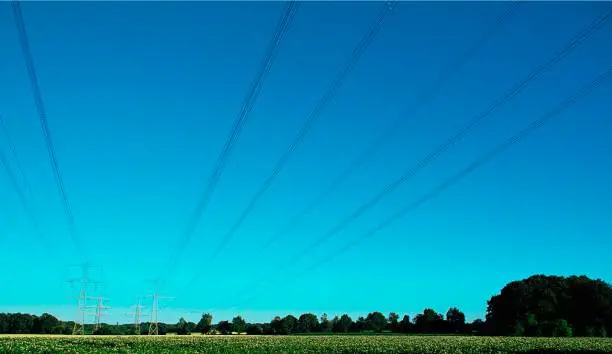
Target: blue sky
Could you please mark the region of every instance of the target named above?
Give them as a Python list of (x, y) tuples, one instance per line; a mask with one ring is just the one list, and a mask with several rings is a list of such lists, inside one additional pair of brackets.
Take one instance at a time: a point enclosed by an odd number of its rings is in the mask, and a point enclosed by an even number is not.
[[(269, 173), (381, 9), (383, 3), (302, 3), (225, 171), (174, 274), (161, 291), (178, 298), (162, 313), (163, 320), (176, 321), (180, 314), (196, 321), (202, 310), (213, 310), (217, 320), (240, 314), (253, 321), (268, 321), (276, 314), (303, 312), (362, 315), (374, 310), (413, 314), (428, 306), (444, 313), (450, 306), (459, 306), (469, 318), (484, 317), (487, 299), (508, 282), (535, 274), (583, 274), (612, 282), (612, 266), (608, 253), (612, 243), (612, 162), (612, 99), (612, 85), (604, 86), (532, 136), (518, 144), (447, 191), (318, 270), (292, 282), (281, 281), (324, 258), (455, 173), (501, 141), (549, 110), (607, 69), (612, 61), (612, 22), (603, 27), (568, 56), (478, 126), (473, 133), (376, 206), (290, 268), (251, 290), (261, 295), (232, 309), (247, 285), (278, 267), (367, 201), (566, 44), (568, 40), (611, 7), (606, 2), (525, 3), (419, 111), (409, 108), (452, 62), (476, 42), (506, 8), (508, 3), (401, 2), (277, 179), (214, 262), (206, 261)], [(129, 321), (122, 311), (151, 290), (148, 281), (157, 277), (173, 252), (202, 191), (265, 51), (284, 5), (279, 2), (55, 2), (21, 4), (61, 171), (82, 241), (88, 250), (88, 260), (104, 268), (96, 277), (106, 282), (104, 293), (112, 307), (107, 321)], [(53, 241), (51, 253), (42, 247), (4, 171), (0, 175), (0, 261), (5, 271), (0, 273), (0, 311), (51, 312), (66, 320), (73, 318), (73, 289), (64, 281), (76, 275), (68, 266), (82, 260), (71, 241), (42, 136), (9, 2), (0, 3), (0, 112), (13, 139), (20, 162), (33, 191), (27, 196), (47, 237)], [(401, 114), (407, 122), (331, 195), (298, 225), (261, 255), (255, 251), (311, 201)], [(206, 270), (194, 288), (186, 292), (184, 286), (200, 268)], [(5, 135), (0, 133), (0, 150), (11, 156)]]

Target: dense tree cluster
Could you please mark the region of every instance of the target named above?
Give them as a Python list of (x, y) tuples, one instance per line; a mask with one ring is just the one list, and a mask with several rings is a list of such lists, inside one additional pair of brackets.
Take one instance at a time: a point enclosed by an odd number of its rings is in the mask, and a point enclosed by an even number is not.
[[(319, 318), (311, 313), (301, 314), (298, 319), (292, 315), (283, 317), (277, 316), (269, 323), (258, 323), (246, 325), (245, 330), (247, 334), (286, 335), (290, 334), (329, 333), (353, 333), (368, 332), (379, 333), (383, 332), (404, 333), (459, 334), (485, 334), (485, 323), (481, 320), (476, 320), (471, 323), (466, 323), (464, 314), (456, 308), (450, 308), (445, 317), (431, 309), (426, 309), (411, 322), (409, 315), (404, 315), (401, 320), (397, 313), (392, 312), (386, 316), (380, 312), (373, 312), (364, 317), (360, 317), (354, 320), (347, 314), (329, 319), (326, 313)], [(226, 327), (224, 331), (217, 329), (218, 333), (235, 333), (240, 332), (232, 327)], [(233, 324), (228, 322), (229, 326)]]
[[(187, 335), (196, 332), (207, 334), (231, 334), (235, 333), (279, 335), (321, 333), (331, 333), (386, 332), (403, 333), (546, 336), (598, 336), (605, 337), (612, 332), (612, 286), (600, 280), (592, 280), (584, 276), (561, 277), (537, 275), (526, 279), (509, 283), (496, 295), (488, 301), (486, 322), (479, 319), (466, 324), (465, 316), (458, 308), (452, 307), (444, 315), (430, 308), (425, 309), (411, 320), (408, 315), (401, 316), (394, 312), (385, 315), (380, 312), (372, 312), (355, 320), (346, 314), (329, 318), (327, 314), (317, 315), (310, 313), (301, 314), (298, 318), (290, 314), (284, 317), (275, 316), (270, 323), (249, 323), (239, 315), (228, 321), (221, 321), (213, 326), (213, 315), (205, 313), (197, 324), (181, 318), (176, 324), (159, 324), (159, 334), (173, 333)], [(0, 314), (0, 333), (20, 334), (25, 333), (56, 334), (71, 334), (74, 322), (64, 322), (47, 313), (39, 317), (26, 314)], [(96, 330), (90, 325), (86, 325), (86, 332), (101, 335), (134, 334), (146, 334), (149, 324), (144, 322), (139, 329), (130, 324), (114, 325), (104, 324)]]
[(40, 334), (68, 334), (72, 332), (72, 322), (62, 322), (55, 317), (47, 313), (42, 314), (40, 317), (27, 314), (16, 313), (12, 314), (0, 313), (0, 333), (17, 334), (27, 334), (31, 333)]
[(501, 290), (500, 294), (493, 296), (488, 302), (486, 324), (492, 334), (506, 335), (545, 336), (605, 336), (612, 331), (612, 286), (600, 280), (593, 280), (583, 276), (575, 276), (565, 277), (536, 275), (526, 279), (509, 283)]

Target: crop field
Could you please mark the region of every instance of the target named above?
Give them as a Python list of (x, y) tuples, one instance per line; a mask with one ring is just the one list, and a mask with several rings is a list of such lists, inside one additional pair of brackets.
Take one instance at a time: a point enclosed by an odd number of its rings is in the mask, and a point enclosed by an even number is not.
[(173, 336), (150, 337), (146, 336), (88, 336), (82, 337), (62, 336), (6, 335), (0, 337), (0, 353), (154, 353), (203, 352), (226, 353), (244, 352), (261, 353), (402, 353), (612, 353), (612, 339), (598, 338), (539, 338), (493, 337), (423, 336), (187, 336), (183, 337)]

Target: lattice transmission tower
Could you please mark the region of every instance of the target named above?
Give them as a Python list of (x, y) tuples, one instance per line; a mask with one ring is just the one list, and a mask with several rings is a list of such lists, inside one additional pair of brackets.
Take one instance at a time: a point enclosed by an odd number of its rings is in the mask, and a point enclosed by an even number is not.
[(96, 298), (89, 295), (91, 288), (95, 291), (102, 286), (102, 282), (91, 279), (90, 274), (90, 270), (95, 269), (100, 269), (100, 267), (91, 265), (87, 262), (82, 264), (71, 266), (72, 267), (77, 267), (81, 269), (81, 276), (73, 278), (67, 281), (73, 285), (78, 284), (79, 288), (79, 294), (75, 297), (77, 301), (77, 307), (73, 329), (72, 334), (75, 335), (84, 335), (85, 333), (86, 312), (92, 307), (87, 305), (87, 301)]
[(134, 317), (134, 326), (135, 334), (137, 335), (141, 335), (141, 321), (142, 317), (147, 316), (147, 315), (143, 313), (143, 309), (145, 309), (145, 307), (141, 305), (141, 299), (139, 296), (137, 299), (137, 303), (134, 307), (134, 312), (130, 312), (126, 314)]
[(100, 296), (94, 297), (89, 297), (88, 295), (87, 299), (96, 300), (96, 303), (97, 302), (95, 306), (86, 306), (86, 309), (95, 309), (95, 314), (93, 314), (93, 315), (95, 319), (94, 331), (100, 330), (102, 322), (101, 320), (105, 310), (111, 307), (104, 305), (104, 301), (109, 300)]
[(159, 335), (159, 299), (168, 299), (173, 298), (168, 296), (160, 296), (157, 289), (152, 293), (154, 294), (147, 296), (152, 298), (151, 317), (148, 332), (149, 335)]

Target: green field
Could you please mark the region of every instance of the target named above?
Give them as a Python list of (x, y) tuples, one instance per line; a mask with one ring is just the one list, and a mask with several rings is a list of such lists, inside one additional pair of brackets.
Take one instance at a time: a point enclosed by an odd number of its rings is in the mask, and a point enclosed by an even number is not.
[(612, 339), (594, 338), (528, 338), (506, 337), (410, 336), (184, 336), (161, 336), (157, 337), (139, 336), (117, 336), (111, 337), (89, 336), (81, 337), (59, 336), (11, 335), (0, 336), (0, 353), (123, 353), (128, 352), (141, 353), (212, 352), (216, 353), (243, 352), (270, 353), (274, 352), (295, 353), (473, 353), (612, 353)]

